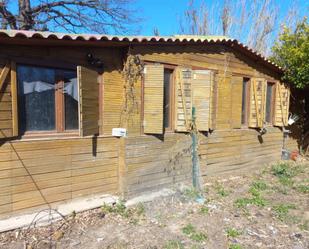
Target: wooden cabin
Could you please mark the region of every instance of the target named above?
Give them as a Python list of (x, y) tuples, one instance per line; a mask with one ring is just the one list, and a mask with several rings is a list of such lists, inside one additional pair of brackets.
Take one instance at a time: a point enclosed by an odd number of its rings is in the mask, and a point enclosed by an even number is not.
[[(245, 172), (280, 159), (283, 142), (282, 128), (287, 125), (289, 110), (289, 88), (279, 81), (283, 71), (262, 56), (237, 41), (224, 37), (196, 37), (192, 36), (156, 37), (117, 37), (101, 35), (79, 35), (41, 32), (2, 30), (0, 34), (0, 167), (0, 213), (2, 217), (43, 209), (47, 204), (53, 206), (79, 198), (92, 195), (111, 194), (127, 198), (184, 182), (190, 182), (192, 177), (192, 149), (191, 132), (198, 132), (198, 150), (201, 175), (206, 182), (208, 175)], [(128, 132), (125, 137), (112, 136), (113, 128), (124, 128)], [(192, 106), (196, 111), (196, 120), (194, 126), (192, 120)]]

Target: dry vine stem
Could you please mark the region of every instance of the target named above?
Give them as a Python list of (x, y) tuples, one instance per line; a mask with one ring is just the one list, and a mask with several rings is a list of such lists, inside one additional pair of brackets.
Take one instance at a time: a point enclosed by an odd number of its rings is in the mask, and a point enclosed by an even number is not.
[(133, 114), (138, 112), (138, 102), (136, 96), (136, 91), (135, 87), (137, 82), (142, 78), (144, 67), (144, 65), (138, 55), (133, 55), (129, 54), (124, 64), (122, 75), (124, 79), (124, 103), (122, 109), (120, 124), (121, 126), (127, 124)]

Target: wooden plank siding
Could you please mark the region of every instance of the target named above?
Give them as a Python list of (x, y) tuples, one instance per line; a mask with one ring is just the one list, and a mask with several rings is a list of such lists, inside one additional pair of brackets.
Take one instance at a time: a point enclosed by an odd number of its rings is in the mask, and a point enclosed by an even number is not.
[[(37, 188), (39, 188), (49, 204), (70, 200), (77, 197), (100, 193), (116, 193), (118, 190), (118, 169), (119, 141), (115, 138), (99, 138), (94, 145), (92, 138), (77, 138), (75, 139), (42, 140), (34, 141), (15, 141), (10, 143), (6, 143), (0, 146), (0, 200), (0, 214), (7, 213), (14, 213), (22, 210), (39, 206), (46, 206), (45, 200), (42, 197)], [(96, 148), (92, 147), (96, 144)], [(95, 149), (96, 153), (92, 153)]]
[(135, 195), (147, 191), (159, 190), (161, 188), (170, 186), (173, 184), (182, 182), (183, 183), (190, 181), (191, 177), (191, 139), (189, 135), (183, 134), (168, 134), (164, 136), (164, 141), (154, 136), (144, 136), (133, 138), (128, 138), (126, 142), (125, 149), (127, 172), (126, 178), (127, 186), (126, 192), (128, 196)]
[(279, 128), (268, 128), (268, 132), (259, 139), (258, 132), (252, 129), (238, 129), (222, 131), (215, 131), (208, 137), (201, 137), (199, 151), (201, 159), (201, 168), (204, 176), (214, 175), (224, 173), (247, 171), (254, 167), (255, 168), (261, 168), (265, 164), (280, 160), (283, 139), (283, 135)]

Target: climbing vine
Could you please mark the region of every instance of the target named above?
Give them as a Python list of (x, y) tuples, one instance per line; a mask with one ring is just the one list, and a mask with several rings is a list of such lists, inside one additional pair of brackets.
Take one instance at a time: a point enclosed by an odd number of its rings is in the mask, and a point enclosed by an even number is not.
[(144, 67), (144, 65), (139, 55), (135, 55), (129, 54), (126, 59), (123, 69), (122, 74), (124, 81), (124, 101), (122, 109), (120, 124), (122, 126), (127, 124), (132, 117), (132, 115), (138, 113), (138, 101), (136, 95), (136, 83), (142, 78)]

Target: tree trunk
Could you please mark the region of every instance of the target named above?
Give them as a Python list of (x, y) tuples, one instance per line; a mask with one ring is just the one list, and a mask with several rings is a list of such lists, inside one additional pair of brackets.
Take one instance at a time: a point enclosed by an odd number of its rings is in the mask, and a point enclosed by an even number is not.
[(34, 25), (32, 16), (31, 15), (31, 9), (30, 0), (18, 0), (19, 8), (19, 17), (18, 15), (19, 21), (19, 29), (24, 30), (28, 30), (33, 29), (33, 25)]

